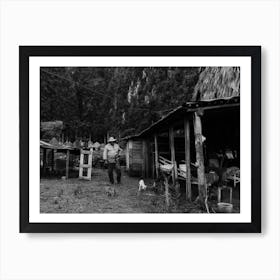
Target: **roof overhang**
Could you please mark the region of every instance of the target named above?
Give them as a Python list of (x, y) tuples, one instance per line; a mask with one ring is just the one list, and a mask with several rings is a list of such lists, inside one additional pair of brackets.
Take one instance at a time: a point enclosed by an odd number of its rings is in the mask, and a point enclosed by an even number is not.
[(157, 132), (167, 127), (171, 124), (181, 120), (187, 116), (199, 110), (217, 110), (229, 108), (236, 107), (240, 106), (240, 96), (230, 98), (204, 101), (188, 102), (176, 108), (156, 122), (151, 125), (147, 128), (140, 132), (139, 134), (130, 136), (123, 138), (123, 140), (126, 140), (138, 138), (144, 138)]

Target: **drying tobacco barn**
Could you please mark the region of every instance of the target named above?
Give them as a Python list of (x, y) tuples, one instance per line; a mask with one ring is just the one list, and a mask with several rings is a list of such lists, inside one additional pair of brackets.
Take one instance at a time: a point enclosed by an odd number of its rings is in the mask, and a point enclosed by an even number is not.
[[(230, 169), (231, 173), (228, 178), (232, 179), (234, 184), (239, 183), (240, 151), (240, 108), (239, 85), (239, 68), (227, 67), (222, 67), (218, 68), (206, 68), (201, 74), (193, 96), (194, 101), (188, 102), (170, 112), (170, 113), (138, 134), (127, 138), (126, 153), (126, 168), (130, 175), (140, 175), (147, 178), (155, 178), (160, 176), (161, 167), (172, 166), (171, 172), (173, 183), (179, 180), (182, 184), (186, 186), (186, 198), (191, 199), (194, 186), (198, 187), (199, 192), (206, 192), (204, 187), (208, 184), (207, 178), (211, 177), (211, 172), (216, 171), (221, 178), (225, 172)], [(222, 77), (220, 83), (212, 81), (218, 78)]]

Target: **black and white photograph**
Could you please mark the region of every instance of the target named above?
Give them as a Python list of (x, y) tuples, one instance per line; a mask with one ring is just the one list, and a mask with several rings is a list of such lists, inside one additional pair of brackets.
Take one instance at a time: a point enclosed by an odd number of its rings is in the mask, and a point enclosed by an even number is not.
[(132, 47), (43, 47), (21, 46), (20, 50), (21, 80), (21, 142), (22, 164), (21, 205), (22, 225), (32, 223), (38, 230), (71, 231), (91, 230), (96, 231), (159, 231), (260, 231), (260, 226), (260, 188), (257, 170), (260, 166), (258, 107), (260, 99), (259, 74), (260, 46), (222, 47), (158, 47), (154, 46)]
[(221, 213), (240, 213), (240, 143), (240, 67), (236, 65), (231, 67), (202, 67), (40, 67), (40, 213)]

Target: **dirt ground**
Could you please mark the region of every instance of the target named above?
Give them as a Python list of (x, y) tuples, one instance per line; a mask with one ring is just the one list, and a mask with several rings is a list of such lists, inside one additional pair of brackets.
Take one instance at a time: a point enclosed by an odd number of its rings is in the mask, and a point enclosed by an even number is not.
[[(40, 188), (40, 209), (41, 213), (164, 213), (168, 212), (191, 213), (205, 213), (205, 210), (201, 209), (196, 203), (187, 203), (184, 197), (179, 198), (176, 204), (173, 204), (167, 211), (163, 195), (158, 195), (151, 191), (145, 191), (138, 195), (138, 178), (129, 177), (125, 172), (122, 172), (122, 184), (113, 186), (116, 191), (116, 196), (108, 196), (106, 189), (111, 186), (108, 181), (107, 171), (100, 169), (94, 169), (91, 181), (80, 180), (77, 178), (71, 178), (67, 180), (56, 178), (41, 179)], [(152, 187), (152, 180), (144, 182), (149, 186)], [(235, 212), (239, 212), (239, 207), (235, 207)], [(215, 204), (211, 208), (214, 212)]]
[(154, 212), (158, 212), (153, 205), (149, 205), (150, 200), (140, 199), (138, 195), (138, 179), (130, 177), (126, 174), (122, 173), (122, 184), (114, 186), (116, 192), (116, 196), (109, 196), (106, 192), (106, 187), (111, 187), (108, 181), (107, 170), (95, 169), (93, 172), (91, 181), (81, 180), (73, 178), (67, 180), (59, 179), (41, 179), (40, 196), (40, 209), (42, 213), (133, 213)]

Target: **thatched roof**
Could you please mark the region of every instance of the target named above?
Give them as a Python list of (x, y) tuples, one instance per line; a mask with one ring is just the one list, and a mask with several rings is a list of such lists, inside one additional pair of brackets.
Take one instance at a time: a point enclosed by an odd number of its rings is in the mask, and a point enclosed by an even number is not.
[(207, 67), (200, 73), (198, 81), (195, 87), (193, 96), (191, 101), (200, 101), (198, 100), (204, 101), (216, 99), (222, 99), (240, 96), (240, 67)]

